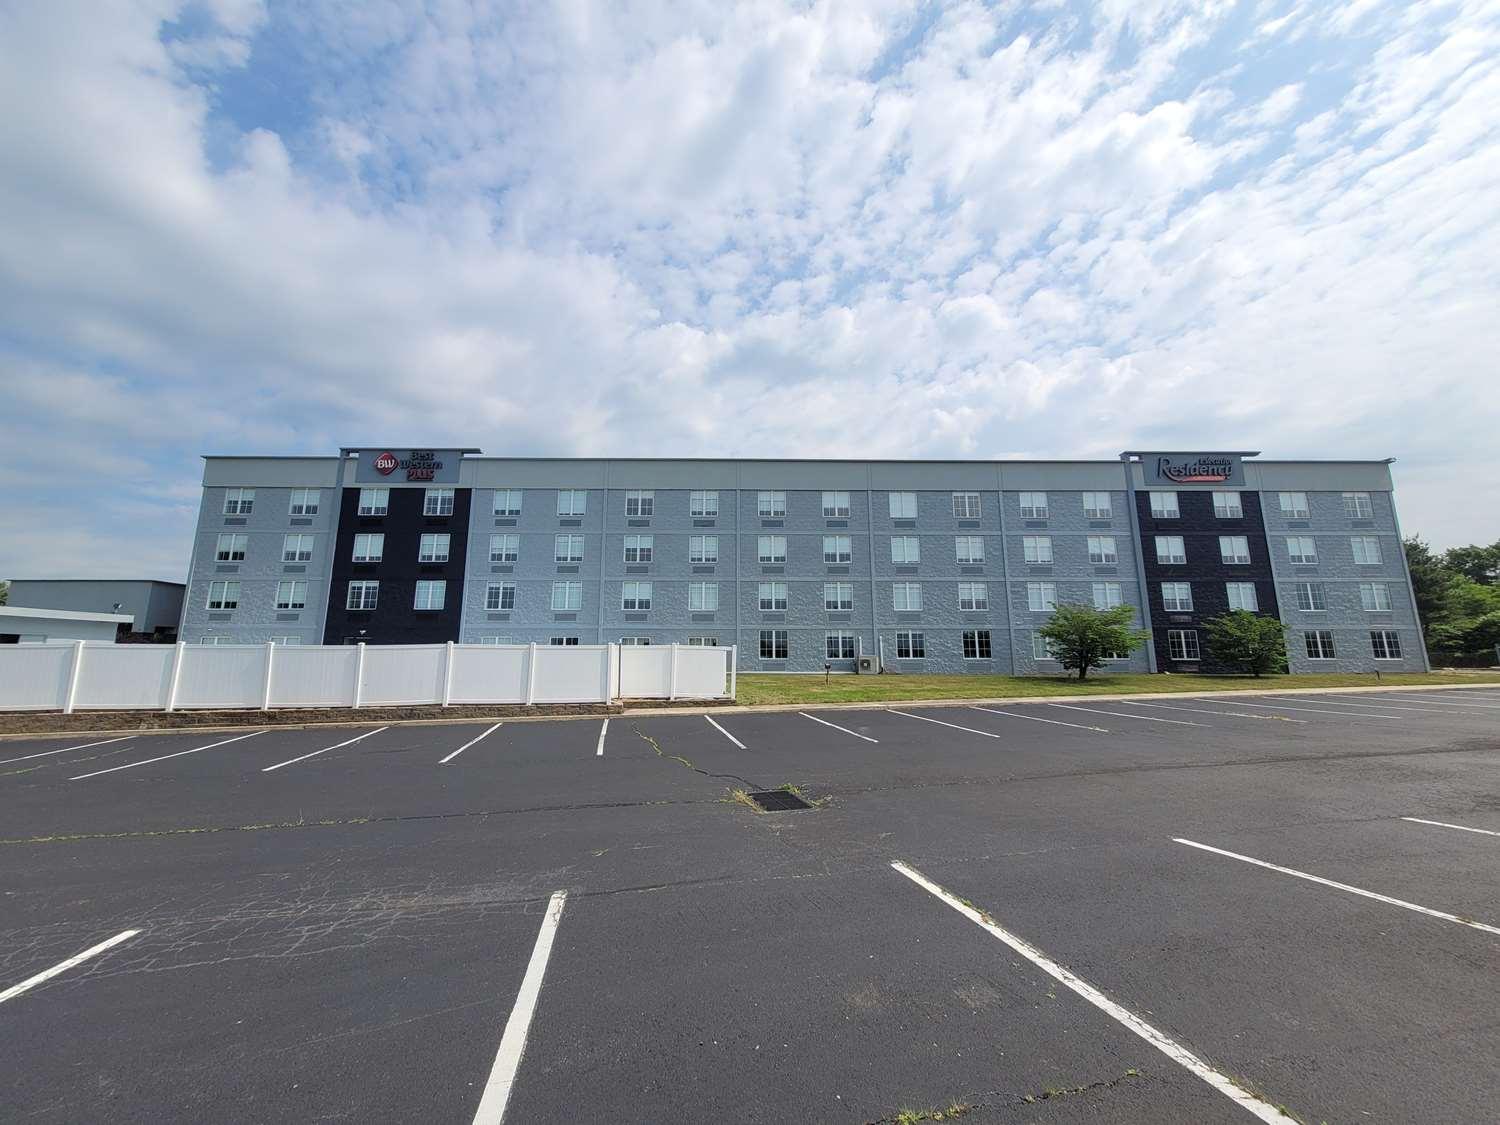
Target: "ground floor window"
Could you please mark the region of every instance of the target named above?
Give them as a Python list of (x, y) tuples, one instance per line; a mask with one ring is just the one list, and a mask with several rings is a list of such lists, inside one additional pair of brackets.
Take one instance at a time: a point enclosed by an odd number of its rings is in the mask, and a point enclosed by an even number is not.
[(896, 653), (898, 659), (925, 659), (925, 650), (924, 636), (923, 632), (906, 631), (896, 633)]
[(967, 630), (962, 633), (962, 641), (963, 655), (965, 659), (992, 659), (991, 630)]
[(1320, 660), (1330, 660), (1335, 658), (1335, 649), (1332, 631), (1308, 631), (1303, 634), (1307, 659)]
[(1201, 657), (1197, 630), (1168, 630), (1168, 650), (1169, 658), (1175, 661), (1198, 661)]
[(1370, 635), (1374, 658), (1378, 660), (1398, 660), (1402, 658), (1402, 653), (1399, 636), (1396, 632), (1387, 630), (1372, 630)]
[(273, 644), (288, 646), (301, 645), (302, 642), (300, 636), (277, 636), (270, 639)]
[(651, 642), (649, 637), (635, 636), (621, 637), (619, 643), (623, 646), (649, 646)]
[(1032, 636), (1032, 650), (1034, 659), (1040, 661), (1056, 661), (1056, 657), (1051, 640), (1041, 634), (1034, 632)]
[(711, 636), (689, 636), (686, 643), (691, 647), (717, 647), (719, 644), (718, 638)]
[(480, 638), (479, 643), (483, 645), (498, 646), (511, 644), (511, 638), (508, 636), (485, 636)]
[(855, 635), (850, 632), (831, 632), (826, 635), (826, 657), (831, 660), (851, 660), (855, 658)]
[(761, 659), (770, 660), (785, 660), (788, 656), (788, 630), (761, 630), (759, 634), (759, 653)]
[(549, 645), (556, 646), (575, 646), (579, 645), (579, 638), (576, 636), (554, 636), (549, 639)]

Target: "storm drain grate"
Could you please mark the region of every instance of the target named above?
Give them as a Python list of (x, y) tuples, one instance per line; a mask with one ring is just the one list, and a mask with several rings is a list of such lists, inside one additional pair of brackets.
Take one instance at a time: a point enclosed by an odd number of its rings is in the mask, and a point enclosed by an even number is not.
[(784, 790), (754, 791), (747, 795), (765, 812), (792, 811), (808, 810), (814, 807), (795, 793)]

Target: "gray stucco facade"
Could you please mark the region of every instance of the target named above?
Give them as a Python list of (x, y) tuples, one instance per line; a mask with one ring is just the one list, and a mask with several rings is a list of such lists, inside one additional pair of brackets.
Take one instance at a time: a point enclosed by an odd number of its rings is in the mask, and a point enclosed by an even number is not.
[(182, 613), (185, 584), (152, 580), (70, 579), (14, 579), (10, 585), (8, 604), (20, 608), (41, 608), (93, 613), (119, 613), (132, 617), (131, 631), (140, 634), (155, 634), (168, 640), (175, 635)]

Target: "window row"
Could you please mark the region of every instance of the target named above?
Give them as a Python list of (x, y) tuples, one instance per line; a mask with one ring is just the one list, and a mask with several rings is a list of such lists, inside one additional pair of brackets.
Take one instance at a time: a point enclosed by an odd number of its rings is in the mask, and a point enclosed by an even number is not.
[[(1154, 519), (1178, 519), (1181, 515), (1177, 491), (1168, 490), (1153, 490), (1148, 493), (1150, 513)], [(1214, 491), (1212, 495), (1214, 514), (1218, 519), (1242, 519), (1244, 515), (1240, 492), (1236, 491)]]
[[(1307, 493), (1300, 491), (1284, 491), (1278, 493), (1279, 510), (1283, 517), (1291, 519), (1311, 519), (1310, 506)], [(1341, 497), (1342, 508), (1346, 517), (1353, 519), (1373, 519), (1373, 508), (1370, 492), (1342, 492)]]
[[(1197, 630), (1168, 630), (1168, 656), (1171, 661), (1200, 661), (1201, 650)], [(1337, 655), (1333, 632), (1325, 630), (1309, 630), (1302, 634), (1303, 649), (1308, 660), (1335, 660)], [(1391, 630), (1370, 630), (1369, 637), (1373, 658), (1377, 660), (1399, 660), (1403, 657), (1399, 633)]]
[[(760, 660), (780, 661), (789, 659), (789, 631), (782, 629), (759, 630), (758, 649)], [(992, 660), (992, 639), (990, 630), (966, 630), (961, 633), (960, 651), (965, 659), (978, 660)], [(849, 632), (830, 632), (825, 635), (825, 654), (828, 660), (853, 660), (857, 654), (856, 634)], [(896, 658), (901, 659), (923, 659), (927, 656), (924, 633), (914, 631), (903, 631), (896, 634)]]
[[(1191, 582), (1162, 582), (1160, 586), (1163, 607), (1166, 612), (1191, 612), (1194, 607)], [(1256, 612), (1259, 608), (1255, 585), (1251, 582), (1230, 582), (1224, 583), (1229, 609)]]
[[(1327, 599), (1324, 584), (1315, 582), (1300, 582), (1293, 585), (1294, 601), (1297, 609), (1304, 612), (1322, 612), (1327, 610)], [(1367, 612), (1389, 612), (1392, 607), (1388, 583), (1359, 583), (1360, 607)]]
[[(320, 505), (320, 489), (292, 489), (289, 496), (288, 515), (292, 517), (308, 517), (317, 515)], [(229, 516), (241, 516), (248, 515), (253, 511), (256, 490), (252, 488), (226, 488), (222, 514)]]
[[(390, 488), (362, 488), (359, 493), (356, 514), (363, 517), (386, 516), (389, 509)], [(423, 516), (452, 516), (454, 509), (455, 490), (451, 488), (428, 488), (424, 491), (422, 512)]]
[[(1316, 539), (1311, 536), (1290, 536), (1285, 539), (1290, 562), (1295, 565), (1316, 565), (1318, 561)], [(1382, 552), (1379, 538), (1374, 536), (1357, 536), (1350, 539), (1352, 556), (1357, 565), (1378, 565), (1382, 563)]]

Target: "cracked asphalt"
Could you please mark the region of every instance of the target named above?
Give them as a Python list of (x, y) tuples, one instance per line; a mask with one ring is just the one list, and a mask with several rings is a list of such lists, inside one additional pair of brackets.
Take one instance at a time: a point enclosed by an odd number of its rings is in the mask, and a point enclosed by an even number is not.
[[(1178, 699), (1178, 710), (1099, 704), (1113, 716), (1030, 703), (995, 713), (957, 706), (868, 710), (808, 712), (864, 738), (788, 713), (715, 715), (742, 750), (697, 714), (612, 719), (599, 757), (600, 719), (506, 723), (444, 766), (440, 761), (491, 725), (400, 726), (267, 773), (267, 768), (378, 728), (277, 730), (188, 754), (230, 736), (201, 733), (0, 740), (0, 991), (126, 929), (140, 934), (0, 1003), (0, 1120), (29, 1122), (472, 1121), (552, 893), (569, 892), (505, 1121), (892, 1121), (905, 1112), (958, 1110), (963, 1122), (1240, 1122), (1252, 1114), (889, 865), (902, 860), (1294, 1120), (1491, 1122), (1500, 1103), (1500, 1024), (1492, 1009), (1500, 936), (1467, 923), (1500, 925), (1500, 691), (1408, 692), (1389, 697)], [(728, 792), (786, 785), (828, 802), (816, 811), (757, 815)]]

